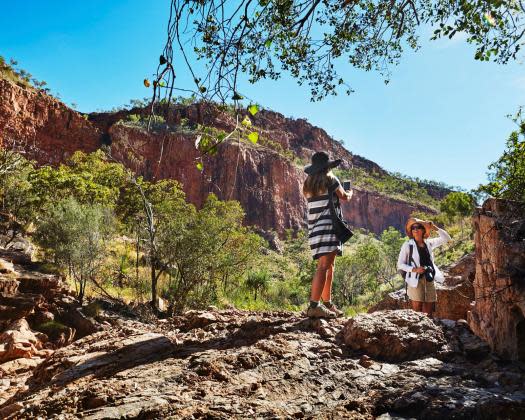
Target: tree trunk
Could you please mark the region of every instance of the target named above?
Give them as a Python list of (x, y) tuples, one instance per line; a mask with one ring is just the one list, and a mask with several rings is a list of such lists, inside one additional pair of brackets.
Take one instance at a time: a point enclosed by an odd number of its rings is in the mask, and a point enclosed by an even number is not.
[(79, 289), (78, 300), (81, 305), (82, 305), (85, 291), (85, 284), (84, 280), (81, 275), (79, 282)]
[(139, 224), (137, 221), (137, 228), (136, 249), (136, 282), (138, 285), (139, 281), (139, 253), (140, 239), (140, 235)]
[(151, 259), (151, 295), (152, 301), (151, 299), (151, 304), (154, 309), (157, 309), (157, 278), (156, 274), (155, 263), (156, 263), (154, 259)]

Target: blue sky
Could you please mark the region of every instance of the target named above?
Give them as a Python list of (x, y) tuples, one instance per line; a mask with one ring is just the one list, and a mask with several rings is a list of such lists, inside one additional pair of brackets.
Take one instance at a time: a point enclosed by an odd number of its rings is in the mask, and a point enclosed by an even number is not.
[[(508, 134), (515, 126), (505, 115), (514, 113), (520, 105), (525, 105), (525, 71), (520, 61), (506, 66), (476, 62), (473, 58), (473, 49), (461, 38), (427, 43), (430, 31), (424, 32), (421, 51), (406, 53), (400, 65), (392, 68), (391, 82), (386, 86), (378, 73), (368, 73), (345, 67), (341, 71), (356, 92), (349, 96), (343, 94), (314, 103), (310, 102), (308, 88), (299, 86), (289, 78), (244, 87), (242, 91), (262, 105), (288, 116), (306, 118), (312, 123), (323, 128), (336, 139), (343, 140), (347, 149), (375, 161), (388, 170), (456, 185), (469, 189), (486, 180), (487, 166), (501, 155)], [(0, 0), (1, 14), (0, 55), (18, 60), (20, 66), (47, 83), (68, 104), (75, 103), (80, 111), (86, 112), (112, 108), (149, 95), (150, 91), (143, 86), (142, 80), (154, 73), (159, 55), (164, 45), (169, 2), (165, 0), (56, 1), (48, 2), (29, 0), (22, 3)], [(177, 72), (181, 88), (189, 79), (181, 62)]]

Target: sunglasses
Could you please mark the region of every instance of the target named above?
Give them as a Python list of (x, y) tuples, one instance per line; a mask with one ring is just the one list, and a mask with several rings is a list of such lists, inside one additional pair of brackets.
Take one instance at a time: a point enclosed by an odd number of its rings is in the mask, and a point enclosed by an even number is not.
[(424, 230), (424, 227), (420, 225), (414, 225), (411, 227), (411, 231), (416, 230)]

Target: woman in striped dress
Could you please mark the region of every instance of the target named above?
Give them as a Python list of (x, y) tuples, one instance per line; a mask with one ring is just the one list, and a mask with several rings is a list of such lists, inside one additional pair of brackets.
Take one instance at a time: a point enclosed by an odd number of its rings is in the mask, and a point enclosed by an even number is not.
[(306, 315), (311, 318), (333, 318), (344, 314), (331, 302), (331, 297), (334, 263), (336, 255), (342, 255), (342, 244), (337, 238), (333, 230), (329, 204), (329, 191), (335, 191), (340, 200), (350, 200), (353, 192), (344, 190), (339, 181), (330, 170), (339, 165), (341, 160), (331, 160), (327, 152), (316, 152), (312, 157), (312, 163), (306, 167), (305, 171), (308, 175), (303, 187), (303, 192), (308, 202), (308, 240), (313, 257), (317, 262), (317, 269), (312, 281), (310, 304)]

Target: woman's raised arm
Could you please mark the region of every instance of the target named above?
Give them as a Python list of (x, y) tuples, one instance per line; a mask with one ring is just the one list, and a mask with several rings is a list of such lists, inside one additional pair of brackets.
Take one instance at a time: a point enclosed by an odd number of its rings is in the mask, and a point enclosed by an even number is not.
[(336, 190), (336, 193), (340, 200), (348, 201), (352, 198), (353, 192), (352, 190), (348, 191), (346, 191), (341, 187), (343, 186), (339, 186)]

